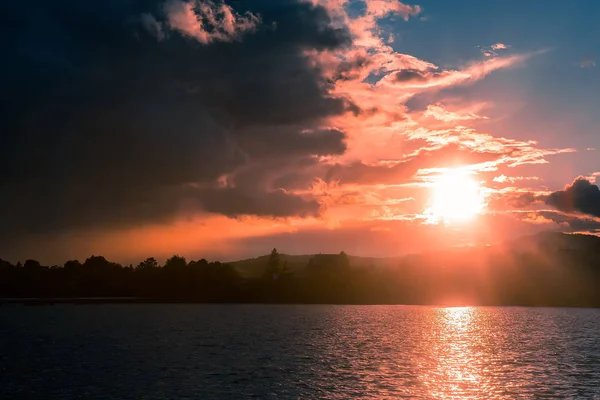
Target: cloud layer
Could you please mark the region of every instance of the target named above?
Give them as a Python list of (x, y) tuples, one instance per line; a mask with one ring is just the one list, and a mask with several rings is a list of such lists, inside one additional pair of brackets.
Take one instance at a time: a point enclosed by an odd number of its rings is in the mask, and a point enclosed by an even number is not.
[(598, 217), (597, 187), (580, 178), (564, 190), (550, 194), (502, 186), (537, 182), (536, 177), (512, 174), (513, 168), (546, 163), (549, 156), (574, 152), (572, 148), (544, 148), (534, 141), (491, 135), (484, 124), (494, 122), (490, 102), (451, 98), (451, 89), (471, 87), (497, 71), (522, 66), (541, 51), (517, 53), (504, 42), (481, 47), (484, 54), (458, 65), (445, 66), (401, 52), (382, 23), (420, 23), (423, 7), (394, 0), (294, 0), (262, 1), (165, 0), (84, 2), (73, 0), (58, 2), (36, 0), (0, 6), (5, 23), (0, 28), (4, 42), (6, 62), (1, 65), (2, 106), (0, 118), (0, 242), (22, 246), (24, 237), (65, 237), (74, 232), (124, 232), (169, 227), (185, 221), (217, 221), (215, 229), (243, 230), (243, 220), (258, 220), (266, 226), (313, 224), (310, 229), (321, 230), (345, 224), (377, 232), (376, 221), (404, 221), (413, 228), (427, 204), (427, 187), (442, 168), (465, 167), (483, 179), (504, 206), (531, 207), (547, 194), (547, 204), (567, 213), (577, 211)]

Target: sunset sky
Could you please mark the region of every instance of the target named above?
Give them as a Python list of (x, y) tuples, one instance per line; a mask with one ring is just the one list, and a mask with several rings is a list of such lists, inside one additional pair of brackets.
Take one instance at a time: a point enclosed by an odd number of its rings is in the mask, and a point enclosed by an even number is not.
[(418, 1), (376, 0), (260, 0), (216, 1), (155, 0), (51, 1), (3, 2), (0, 7), (2, 37), (0, 147), (0, 258), (17, 262), (31, 257), (50, 264), (99, 254), (119, 262), (136, 262), (151, 255), (161, 259), (176, 253), (187, 257), (229, 260), (265, 255), (272, 247), (291, 254), (345, 251), (360, 256), (394, 256), (441, 247), (494, 243), (545, 230), (600, 233), (600, 123), (600, 3), (593, 0)]

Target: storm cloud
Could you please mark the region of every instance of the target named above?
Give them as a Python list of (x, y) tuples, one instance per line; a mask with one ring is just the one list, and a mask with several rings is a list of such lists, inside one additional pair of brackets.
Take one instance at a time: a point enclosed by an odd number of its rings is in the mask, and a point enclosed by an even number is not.
[[(336, 50), (352, 43), (347, 29), (332, 26), (326, 10), (300, 0), (208, 2), (121, 1), (85, 2), (79, 1), (47, 2), (34, 0), (26, 3), (5, 2), (0, 8), (4, 55), (1, 71), (0, 202), (1, 235), (17, 232), (52, 232), (76, 227), (111, 226), (168, 221), (183, 210), (202, 210), (232, 216), (247, 214), (270, 216), (317, 215), (319, 206), (313, 198), (288, 193), (268, 183), (295, 166), (310, 163), (315, 157), (342, 154), (346, 149), (344, 131), (320, 126), (324, 118), (357, 109), (348, 99), (330, 95), (330, 84), (304, 54), (308, 51)], [(261, 174), (251, 184), (242, 182), (238, 171), (250, 169)]]

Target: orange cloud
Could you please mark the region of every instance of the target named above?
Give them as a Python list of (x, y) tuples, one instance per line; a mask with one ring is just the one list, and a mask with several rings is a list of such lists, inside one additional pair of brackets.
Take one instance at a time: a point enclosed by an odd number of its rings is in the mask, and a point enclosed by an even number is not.
[[(408, 6), (396, 1), (367, 1), (364, 15), (352, 19), (346, 12), (347, 1), (314, 2), (326, 6), (333, 19), (331, 24), (348, 26), (354, 39), (351, 47), (333, 52), (311, 52), (306, 54), (333, 84), (330, 88), (332, 94), (347, 98), (361, 110), (357, 114), (330, 118), (327, 123), (344, 130), (348, 136), (346, 154), (326, 160), (331, 166), (319, 185), (320, 201), (325, 207), (321, 217), (336, 224), (346, 219), (403, 219), (414, 220), (427, 199), (427, 192), (415, 185), (425, 182), (442, 167), (461, 166), (480, 172), (498, 170), (501, 166), (516, 167), (521, 165), (547, 163), (546, 157), (575, 150), (571, 149), (540, 149), (535, 142), (496, 137), (465, 125), (469, 123), (489, 119), (479, 112), (490, 105), (482, 102), (471, 105), (454, 105), (450, 108), (439, 102), (430, 103), (423, 112), (411, 112), (405, 104), (417, 95), (459, 85), (467, 85), (482, 79), (494, 71), (519, 65), (541, 52), (500, 56), (495, 53), (489, 58), (468, 63), (461, 69), (445, 69), (425, 60), (395, 51), (378, 28), (378, 20), (391, 13), (406, 19), (419, 14), (422, 10), (419, 6)], [(397, 188), (401, 185), (412, 185), (406, 193), (391, 193), (389, 188)], [(510, 46), (497, 42), (488, 51), (507, 50)]]
[(243, 15), (238, 14), (227, 4), (217, 4), (209, 0), (183, 1), (185, 0), (168, 0), (164, 6), (170, 28), (178, 31), (185, 35), (192, 37), (203, 44), (207, 44), (217, 41), (231, 41), (239, 39), (242, 34), (254, 31), (260, 21), (260, 17), (249, 12)]
[(536, 181), (541, 179), (539, 177), (531, 176), (532, 177), (519, 176), (509, 177), (503, 174), (493, 178), (493, 182), (500, 183), (513, 183), (519, 181), (533, 180)]
[(600, 172), (595, 172), (591, 174), (590, 175), (585, 177), (588, 180), (593, 183), (596, 183), (598, 178), (599, 176), (600, 178)]
[(404, 20), (408, 20), (412, 16), (416, 16), (421, 13), (422, 9), (419, 5), (413, 6), (405, 4), (397, 0), (372, 0), (366, 2), (366, 14), (377, 19), (391, 13), (395, 15), (401, 16)]
[(481, 119), (487, 119), (487, 117), (479, 115), (473, 112), (470, 112), (463, 114), (456, 112), (449, 111), (444, 105), (440, 103), (432, 104), (427, 106), (427, 110), (424, 112), (424, 116), (428, 117), (432, 117), (438, 120), (446, 122), (464, 121), (468, 120)]
[(502, 57), (497, 57), (478, 62), (474, 62), (462, 69), (458, 70), (424, 71), (404, 69), (394, 74), (388, 75), (377, 84), (383, 86), (390, 86), (407, 90), (441, 88), (461, 84), (471, 83), (481, 79), (490, 73), (496, 70), (513, 66), (521, 63), (536, 53), (532, 53)]
[(507, 49), (511, 46), (501, 43), (497, 43), (491, 46), (492, 50), (500, 50)]

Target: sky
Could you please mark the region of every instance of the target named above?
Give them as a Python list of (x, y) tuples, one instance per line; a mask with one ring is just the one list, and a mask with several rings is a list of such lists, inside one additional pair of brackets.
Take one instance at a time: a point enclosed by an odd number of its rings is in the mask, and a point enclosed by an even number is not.
[[(1, 2), (0, 32), (4, 56), (0, 68), (0, 257), (13, 262), (33, 258), (49, 264), (100, 255), (116, 261), (134, 263), (152, 255), (160, 260), (174, 254), (227, 261), (266, 254), (273, 247), (290, 254), (345, 252), (352, 255), (388, 257), (446, 247), (491, 244), (546, 230), (597, 234), (600, 230), (599, 158), (600, 140), (600, 49), (599, 2), (590, 0), (564, 1), (544, 0), (488, 2), (467, 0), (402, 2), (395, 0), (124, 0), (50, 2), (33, 0)], [(469, 210), (481, 206), (468, 221), (450, 221), (435, 215), (436, 202)], [(482, 201), (471, 208), (468, 184), (473, 182)], [(435, 194), (447, 173), (467, 177), (444, 182), (444, 192)]]

